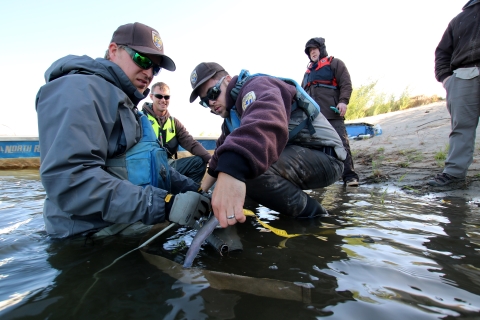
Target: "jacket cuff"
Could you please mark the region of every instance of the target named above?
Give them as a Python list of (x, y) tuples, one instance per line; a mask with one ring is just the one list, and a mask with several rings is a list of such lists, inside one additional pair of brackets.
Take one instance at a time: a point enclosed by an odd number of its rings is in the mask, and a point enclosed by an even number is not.
[(446, 73), (442, 75), (441, 75), (438, 80), (439, 80), (439, 82), (443, 83), (443, 80), (448, 77), (452, 75), (454, 73)]
[(247, 159), (232, 151), (228, 151), (220, 155), (216, 169), (217, 177), (219, 172), (223, 172), (243, 182), (245, 182), (251, 171), (248, 164)]

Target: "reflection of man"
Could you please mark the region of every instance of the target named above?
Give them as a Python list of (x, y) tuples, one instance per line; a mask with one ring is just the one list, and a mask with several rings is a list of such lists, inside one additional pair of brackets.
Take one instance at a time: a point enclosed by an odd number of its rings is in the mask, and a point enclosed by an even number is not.
[(447, 108), (451, 116), (451, 132), (449, 138), (449, 149), (443, 172), (438, 174), (427, 182), (430, 186), (444, 186), (454, 182), (464, 182), (469, 167), (472, 163), (475, 146), (475, 137), (480, 115), (480, 79), (479, 75), (480, 59), (480, 23), (479, 19), (480, 13), (480, 0), (470, 0), (463, 8), (462, 12), (452, 19), (447, 28), (435, 51), (435, 78), (442, 83), (447, 92)]
[(207, 210), (209, 200), (197, 193), (199, 185), (168, 166), (165, 152), (158, 144), (146, 116), (137, 112), (136, 105), (145, 98), (149, 91), (148, 87), (161, 68), (174, 71), (176, 67), (173, 61), (165, 55), (159, 40), (153, 41), (159, 35), (157, 31), (140, 23), (121, 25), (113, 35), (104, 59), (70, 55), (56, 61), (45, 73), (46, 84), (40, 88), (36, 100), (41, 157), (40, 177), (47, 195), (44, 205), (44, 218), (46, 230), (51, 237), (60, 238), (81, 234), (111, 235), (120, 233), (128, 229), (133, 232), (136, 226), (145, 231), (151, 225), (168, 220), (185, 225), (191, 225), (195, 216)]
[(320, 106), (320, 110), (337, 132), (341, 138), (344, 146), (347, 151), (347, 156), (344, 162), (344, 170), (342, 178), (346, 186), (356, 187), (359, 183), (359, 176), (354, 170), (354, 164), (352, 159), (348, 137), (344, 122), (344, 118), (352, 91), (352, 85), (350, 75), (347, 68), (342, 60), (328, 55), (325, 44), (325, 39), (320, 37), (309, 39), (305, 46), (305, 52), (310, 60), (308, 67), (303, 80), (302, 85), (306, 91)]
[[(197, 141), (193, 138), (179, 120), (170, 115), (168, 108), (171, 96), (169, 86), (161, 81), (153, 85), (150, 95), (153, 103), (145, 103), (142, 110), (146, 113), (160, 142), (167, 149), (170, 165), (179, 172), (197, 182), (201, 181), (205, 173), (206, 167), (211, 157), (207, 150)], [(177, 153), (179, 145), (195, 156), (177, 159)]]

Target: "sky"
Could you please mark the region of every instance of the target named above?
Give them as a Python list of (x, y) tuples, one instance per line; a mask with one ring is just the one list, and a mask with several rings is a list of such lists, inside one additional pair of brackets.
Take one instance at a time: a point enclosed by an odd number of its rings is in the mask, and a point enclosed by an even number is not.
[(392, 1), (368, 0), (307, 1), (221, 0), (160, 0), (147, 2), (117, 0), (113, 1), (23, 0), (19, 1), (3, 1), (0, 5), (0, 38), (2, 42), (0, 53), (0, 135), (38, 136), (35, 100), (38, 90), (45, 83), (44, 72), (56, 60), (66, 55), (87, 55), (93, 58), (103, 57), (116, 27), (127, 23), (140, 22), (157, 29), (163, 41), (165, 54), (174, 60), (177, 68), (174, 72), (163, 70), (151, 83), (161, 81), (169, 84), (171, 91), (170, 113), (181, 121), (192, 135), (217, 135), (220, 131), (221, 118), (200, 107), (197, 101), (189, 103), (191, 88), (189, 80), (191, 73), (198, 63), (214, 61), (222, 65), (232, 76), (239, 74), (242, 69), (295, 79), (300, 83), (309, 61), (304, 51), (306, 42), (313, 37), (325, 37), (328, 54), (342, 60), (349, 70), (354, 88), (377, 80), (377, 92), (398, 96), (407, 89), (410, 95), (437, 95), (445, 98), (445, 90), (434, 78), (434, 52), (450, 20), (459, 13), (467, 0), (414, 0)]

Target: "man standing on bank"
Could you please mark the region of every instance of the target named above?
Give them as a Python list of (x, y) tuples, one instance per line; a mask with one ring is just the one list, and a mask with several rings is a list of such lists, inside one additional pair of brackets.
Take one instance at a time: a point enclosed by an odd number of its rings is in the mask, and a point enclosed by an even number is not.
[(293, 109), (292, 104), (298, 105), (296, 86), (277, 78), (263, 75), (249, 77), (245, 69), (239, 76), (231, 77), (217, 62), (202, 62), (191, 72), (190, 81), (193, 90), (190, 97), (190, 103), (200, 96), (200, 104), (215, 114), (225, 119), (220, 136), (206, 175), (202, 181), (202, 189), (207, 190), (216, 182), (212, 197), (212, 205), (213, 211), (221, 226), (226, 227), (246, 220), (243, 209), (246, 194), (255, 201), (277, 212), (297, 218), (312, 218), (329, 214), (318, 201), (306, 194), (303, 190), (326, 187), (338, 181), (343, 171), (343, 161), (346, 156), (346, 152), (337, 133), (321, 113), (296, 135), (289, 139), (290, 127), (299, 128), (298, 123), (305, 123), (306, 115), (301, 108)]
[[(170, 114), (168, 109), (171, 97), (169, 86), (162, 82), (157, 82), (152, 87), (150, 95), (152, 103), (145, 102), (141, 110), (148, 116), (157, 137), (162, 145), (168, 151), (169, 164), (180, 173), (199, 183), (205, 174), (206, 167), (212, 155), (196, 140), (192, 137), (181, 122)], [(177, 154), (179, 146), (183, 147), (187, 151), (194, 155), (178, 159)]]
[(464, 6), (461, 13), (451, 20), (438, 45), (435, 52), (435, 76), (437, 81), (441, 82), (446, 90), (447, 108), (451, 116), (451, 132), (449, 138), (449, 149), (443, 172), (438, 174), (428, 181), (429, 185), (439, 187), (445, 186), (452, 183), (465, 181), (468, 169), (472, 162), (475, 148), (475, 138), (480, 116), (480, 79), (479, 75), (480, 59), (480, 0), (470, 0)]
[(347, 107), (352, 93), (352, 85), (350, 75), (343, 61), (327, 54), (325, 43), (325, 39), (320, 37), (309, 39), (305, 46), (305, 52), (310, 60), (302, 82), (302, 86), (311, 97), (319, 104), (321, 112), (335, 129), (342, 140), (344, 146), (347, 151), (347, 156), (344, 163), (344, 170), (342, 178), (346, 186), (355, 187), (359, 185), (359, 176), (354, 170), (354, 166), (344, 121), (344, 117), (347, 111)]
[[(120, 26), (114, 33), (104, 58), (93, 59), (87, 56), (67, 56), (55, 61), (45, 74), (46, 84), (40, 88), (36, 98), (36, 105), (41, 153), (40, 177), (46, 192), (43, 213), (46, 231), (53, 238), (63, 238), (73, 236), (87, 236), (100, 237), (116, 234), (133, 234), (146, 232), (151, 225), (167, 220), (189, 226), (202, 214), (209, 212), (209, 199), (198, 193), (199, 184), (168, 167), (165, 150), (159, 146), (149, 122), (136, 108), (137, 104), (148, 95), (150, 83), (162, 68), (172, 71), (176, 69), (174, 61), (164, 54), (163, 43), (157, 30), (137, 22)], [(146, 161), (153, 166), (145, 166)]]

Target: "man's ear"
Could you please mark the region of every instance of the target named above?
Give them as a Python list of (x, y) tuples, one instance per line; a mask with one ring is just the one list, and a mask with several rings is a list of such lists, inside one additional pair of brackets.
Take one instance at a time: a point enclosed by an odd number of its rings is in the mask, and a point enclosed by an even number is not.
[(116, 60), (118, 53), (119, 49), (117, 44), (113, 42), (111, 43), (110, 43), (108, 48), (109, 52), (109, 56), (111, 61), (114, 62)]
[(233, 78), (229, 75), (228, 74), (225, 78), (225, 81), (227, 82), (225, 82), (227, 86), (228, 86), (228, 85), (232, 79)]

